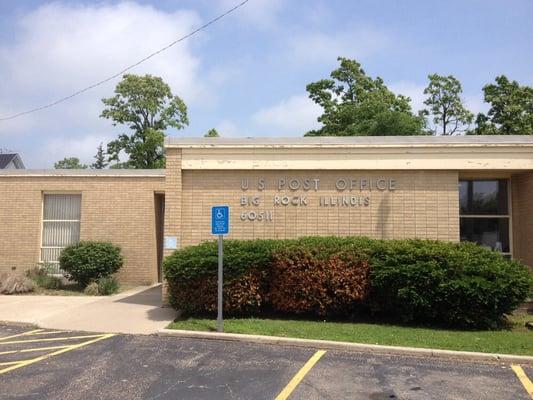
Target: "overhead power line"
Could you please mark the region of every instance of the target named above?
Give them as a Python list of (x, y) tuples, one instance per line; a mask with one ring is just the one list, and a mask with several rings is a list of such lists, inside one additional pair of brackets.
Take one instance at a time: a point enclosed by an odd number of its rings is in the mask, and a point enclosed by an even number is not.
[(0, 121), (11, 120), (22, 116), (49, 108), (66, 101), (81, 94), (106, 83), (122, 75), (128, 71), (143, 63), (153, 57), (167, 50), (177, 44), (189, 38), (240, 8), (251, 0), (245, 0), (233, 7), (194, 30), (184, 36), (179, 38), (162, 48), (146, 56), (135, 63), (124, 68), (120, 71), (107, 78), (104, 79), (64, 97), (47, 104), (11, 115), (4, 117), (0, 117)]

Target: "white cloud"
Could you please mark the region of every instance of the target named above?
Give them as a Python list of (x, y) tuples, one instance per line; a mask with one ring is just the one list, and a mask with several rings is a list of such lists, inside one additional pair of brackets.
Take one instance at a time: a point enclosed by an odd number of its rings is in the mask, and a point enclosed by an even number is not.
[(398, 95), (403, 95), (411, 98), (411, 105), (412, 109), (416, 112), (427, 107), (423, 103), (426, 97), (423, 93), (425, 86), (413, 82), (407, 81), (399, 81), (388, 85), (389, 89)]
[[(201, 22), (196, 13), (185, 10), (169, 13), (131, 2), (117, 4), (101, 3), (81, 5), (71, 5), (64, 3), (49, 3), (19, 17), (14, 41), (10, 43), (0, 43), (0, 76), (9, 77), (0, 83), (0, 116), (5, 116), (53, 101), (109, 76), (194, 29)], [(55, 107), (5, 122), (0, 122), (0, 137), (27, 148), (32, 147), (25, 154), (27, 165), (43, 167), (40, 162), (43, 149), (51, 149), (65, 138), (88, 146), (97, 142), (90, 138), (112, 136), (116, 133), (109, 121), (99, 118), (102, 107), (101, 98), (112, 96), (114, 88), (120, 77)], [(129, 72), (137, 74), (148, 73), (162, 77), (171, 87), (174, 93), (180, 95), (187, 104), (204, 104), (214, 101), (210, 86), (218, 85), (202, 78), (199, 71), (201, 61), (192, 52), (189, 41), (184, 41)], [(72, 145), (72, 156), (84, 157), (88, 153), (81, 147)], [(47, 166), (53, 164), (54, 156), (50, 154)], [(24, 146), (23, 140), (32, 140), (33, 144)]]
[[(199, 21), (196, 14), (186, 11), (165, 13), (148, 6), (142, 6), (135, 3), (121, 3), (116, 5), (70, 6), (58, 2), (43, 6), (21, 18), (15, 44), (0, 47), (0, 57), (3, 73), (7, 73), (10, 78), (7, 89), (21, 96), (32, 96), (32, 100), (42, 101), (51, 94), (62, 95), (107, 77), (190, 31)], [(197, 73), (198, 61), (191, 53), (186, 41), (133, 70), (134, 73), (157, 73), (177, 91), (194, 100), (199, 95), (197, 86), (191, 78)]]
[(221, 137), (245, 137), (250, 135), (247, 135), (239, 129), (235, 123), (229, 120), (223, 120), (216, 124), (215, 128), (218, 132)]
[[(241, 22), (247, 25), (251, 25), (259, 29), (269, 28), (276, 23), (277, 16), (283, 5), (283, 0), (251, 0), (246, 4), (235, 12), (234, 16)], [(219, 0), (219, 11), (226, 11), (240, 3), (240, 0)]]
[(467, 109), (471, 111), (475, 115), (482, 112), (485, 113), (489, 110), (489, 105), (484, 102), (483, 95), (481, 92), (476, 94), (467, 94), (463, 96), (463, 100)]
[(66, 157), (74, 156), (80, 159), (81, 163), (90, 164), (94, 163), (94, 156), (96, 153), (96, 148), (100, 143), (104, 143), (104, 152), (105, 150), (105, 143), (112, 139), (112, 137), (101, 135), (89, 135), (78, 139), (68, 138), (53, 138), (48, 141), (37, 159), (32, 160), (41, 163), (49, 161), (55, 162)]
[(347, 31), (343, 31), (330, 33), (320, 32), (302, 32), (292, 36), (288, 41), (288, 47), (286, 57), (296, 63), (302, 63), (306, 62), (315, 64), (320, 63), (330, 63), (340, 56), (359, 59), (366, 56), (380, 52), (389, 45), (391, 41), (389, 37), (385, 32), (370, 28), (360, 28)]
[(256, 124), (262, 127), (271, 130), (273, 136), (282, 136), (286, 135), (295, 136), (300, 136), (309, 130), (319, 128), (320, 124), (317, 121), (317, 117), (321, 115), (322, 109), (308, 98), (306, 95), (295, 95), (272, 106), (260, 110), (253, 114), (252, 121)]

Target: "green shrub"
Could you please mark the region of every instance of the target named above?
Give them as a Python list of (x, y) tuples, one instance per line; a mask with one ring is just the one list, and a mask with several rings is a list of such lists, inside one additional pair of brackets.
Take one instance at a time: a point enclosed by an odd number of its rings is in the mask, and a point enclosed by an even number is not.
[(102, 277), (97, 281), (98, 285), (98, 293), (101, 295), (109, 295), (117, 293), (119, 289), (119, 284), (116, 278), (111, 276), (107, 276), (109, 277)]
[(497, 326), (504, 315), (512, 312), (525, 300), (532, 285), (532, 279), (530, 271), (520, 263), (507, 260), (499, 253), (482, 248), (472, 243), (452, 243), (423, 240), (396, 240), (382, 243), (372, 254), (371, 296), (374, 309), (380, 313), (399, 316), (405, 321), (427, 322), (472, 328), (484, 328)]
[[(165, 259), (163, 263), (164, 274), (169, 284), (169, 298), (172, 306), (189, 314), (208, 313), (216, 311), (217, 293), (218, 250), (216, 240), (176, 251)], [(225, 240), (224, 245), (224, 286), (225, 312), (237, 314), (258, 312), (260, 308), (264, 303), (264, 284), (271, 261), (273, 248), (280, 245), (280, 241), (267, 240), (241, 241), (237, 240)]]
[(62, 283), (62, 279), (59, 277), (51, 276), (48, 275), (40, 277), (38, 280), (35, 281), (37, 285), (46, 289), (57, 290), (61, 289), (63, 285)]
[(38, 279), (43, 276), (45, 276), (47, 275), (45, 271), (38, 266), (36, 267), (35, 267), (28, 269), (25, 273), (28, 278), (34, 280), (34, 281)]
[(334, 254), (312, 253), (317, 248), (309, 248), (301, 244), (280, 249), (274, 252), (272, 272), (272, 281), (268, 297), (274, 308), (279, 311), (300, 314), (312, 314), (320, 317), (338, 315), (346, 316), (354, 312), (354, 308), (362, 303), (367, 297), (370, 285), (369, 278), (369, 266), (366, 257), (353, 249), (340, 250)]
[(22, 275), (11, 275), (3, 274), (0, 278), (0, 294), (16, 294), (30, 292), (34, 290), (34, 284), (32, 280)]
[(66, 273), (68, 279), (73, 280), (84, 286), (103, 277), (109, 276), (115, 273), (121, 268), (123, 261), (120, 248), (110, 243), (104, 242), (95, 242), (85, 241), (68, 247), (63, 250), (59, 258), (60, 266)]
[(41, 263), (40, 263), (38, 267), (37, 267), (39, 271), (46, 275), (50, 275), (56, 273), (57, 269), (57, 265), (49, 262), (43, 262)]
[(84, 294), (91, 296), (96, 296), (100, 294), (99, 291), (99, 286), (97, 282), (91, 282), (86, 286), (84, 290)]
[[(353, 308), (365, 307), (376, 315), (389, 319), (473, 328), (492, 327), (498, 325), (504, 315), (510, 313), (527, 298), (533, 285), (532, 273), (520, 263), (507, 260), (500, 254), (469, 243), (454, 243), (425, 240), (379, 240), (357, 237), (307, 237), (294, 240), (227, 240), (224, 244), (224, 295), (226, 312), (258, 315), (266, 309), (282, 312), (343, 316), (348, 318)], [(164, 273), (169, 285), (169, 295), (172, 306), (189, 313), (214, 313), (216, 309), (217, 242), (204, 242), (175, 252), (164, 260)], [(368, 260), (368, 270), (363, 261)]]
[[(218, 249), (216, 241), (208, 241), (195, 246), (190, 246), (175, 252), (164, 259), (163, 268), (166, 278), (170, 280), (189, 280), (213, 275), (217, 273), (218, 265)], [(224, 277), (230, 280), (236, 277), (239, 277), (251, 270), (268, 270), (271, 260), (273, 248), (282, 244), (280, 241), (270, 240), (251, 240), (247, 241), (239, 240), (224, 240)]]
[(63, 285), (62, 279), (60, 277), (54, 276), (49, 275), (49, 269), (44, 267), (37, 267), (31, 269), (26, 272), (26, 276), (32, 280), (37, 286), (47, 289), (56, 290), (61, 289)]

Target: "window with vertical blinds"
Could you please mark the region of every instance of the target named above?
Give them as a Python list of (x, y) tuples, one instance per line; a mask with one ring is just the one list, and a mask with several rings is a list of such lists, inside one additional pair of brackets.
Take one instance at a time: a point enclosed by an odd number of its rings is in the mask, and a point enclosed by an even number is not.
[(43, 224), (42, 233), (41, 262), (57, 263), (62, 249), (67, 246), (79, 242), (80, 234), (81, 204), (81, 195), (77, 194), (44, 194), (43, 203)]

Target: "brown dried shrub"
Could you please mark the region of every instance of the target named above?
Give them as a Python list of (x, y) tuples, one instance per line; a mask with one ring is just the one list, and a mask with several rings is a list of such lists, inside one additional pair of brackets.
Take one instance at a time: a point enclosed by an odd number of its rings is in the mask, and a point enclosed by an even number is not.
[(0, 279), (0, 294), (13, 294), (24, 293), (33, 291), (35, 286), (32, 280), (22, 275), (3, 275)]
[(269, 295), (269, 301), (275, 309), (282, 312), (317, 315), (321, 317), (337, 315), (345, 315), (353, 311), (354, 307), (366, 299), (369, 291), (369, 264), (365, 257), (353, 251), (343, 251), (333, 254), (320, 255), (312, 252), (305, 248), (288, 247), (275, 252), (272, 273), (272, 280)]
[(84, 294), (90, 296), (97, 296), (100, 294), (99, 291), (99, 286), (97, 282), (90, 282), (84, 289)]

